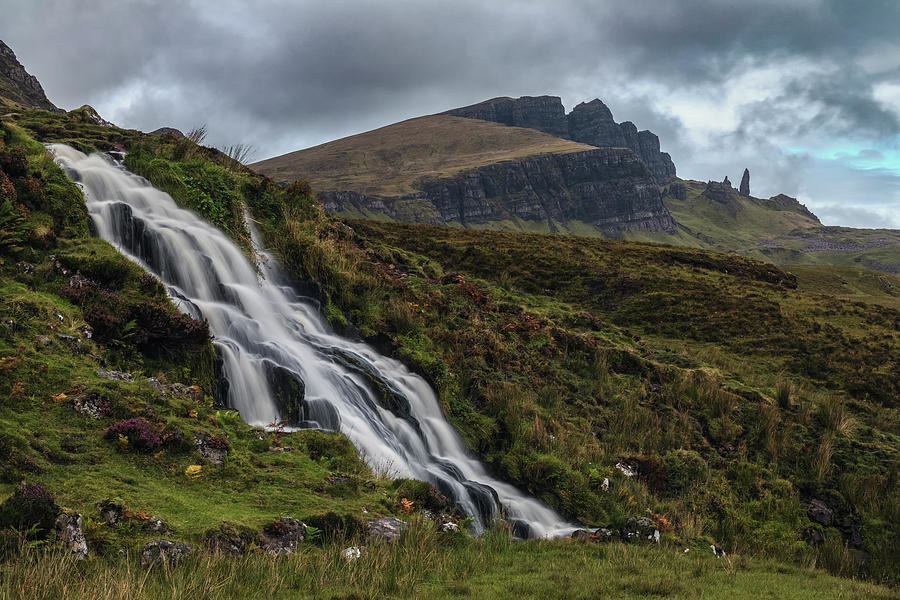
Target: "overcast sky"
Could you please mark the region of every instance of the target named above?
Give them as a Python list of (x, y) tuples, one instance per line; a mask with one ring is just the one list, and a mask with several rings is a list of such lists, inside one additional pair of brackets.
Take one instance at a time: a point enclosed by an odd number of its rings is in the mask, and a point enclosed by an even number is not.
[(568, 108), (599, 96), (612, 109), (614, 116), (655, 132), (683, 178), (739, 181), (744, 167), (750, 167), (752, 195), (767, 197), (781, 192), (801, 198), (826, 224), (900, 228), (900, 0), (828, 2), (823, 0), (645, 1), (378, 0), (374, 1), (80, 0), (0, 0), (0, 38), (12, 47), (27, 70), (38, 77), (51, 101), (66, 110), (88, 103), (117, 125), (149, 131), (164, 125), (185, 130), (206, 123), (211, 145), (250, 143), (257, 149), (253, 159), (258, 160), (406, 119), (500, 96), (558, 94)]

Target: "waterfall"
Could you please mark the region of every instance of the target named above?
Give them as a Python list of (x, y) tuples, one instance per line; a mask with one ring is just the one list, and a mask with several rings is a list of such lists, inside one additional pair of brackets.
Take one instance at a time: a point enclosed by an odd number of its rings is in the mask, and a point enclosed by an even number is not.
[(476, 533), (498, 516), (501, 506), (521, 536), (547, 537), (567, 533), (575, 527), (542, 503), (490, 475), (484, 465), (470, 455), (455, 430), (445, 420), (431, 386), (399, 362), (381, 355), (365, 343), (347, 340), (333, 333), (319, 314), (317, 305), (284, 284), (273, 259), (262, 260), (257, 270), (236, 245), (220, 231), (190, 211), (179, 208), (171, 197), (102, 154), (86, 155), (70, 147), (54, 143), (48, 147), (69, 176), (82, 187), (95, 233), (162, 281), (176, 305), (187, 314), (208, 320), (228, 385), (227, 405), (238, 410), (247, 424), (265, 426), (286, 418), (293, 426), (339, 431), (351, 440), (364, 460), (378, 473), (429, 481), (471, 516)]

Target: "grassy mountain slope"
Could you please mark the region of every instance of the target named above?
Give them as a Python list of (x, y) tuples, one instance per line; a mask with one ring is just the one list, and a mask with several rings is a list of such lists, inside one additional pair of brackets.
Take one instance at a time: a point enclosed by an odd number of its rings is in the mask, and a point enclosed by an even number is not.
[(897, 275), (900, 271), (900, 231), (885, 229), (856, 229), (844, 227), (823, 226), (800, 209), (773, 204), (770, 200), (742, 197), (735, 192), (726, 203), (721, 203), (702, 195), (707, 184), (697, 181), (683, 181), (686, 191), (684, 200), (665, 196), (664, 203), (680, 226), (675, 236), (657, 233), (627, 233), (626, 238), (638, 241), (651, 241), (733, 252), (782, 265), (806, 264), (835, 265), (845, 267), (863, 267)]
[(416, 180), (427, 177), (447, 177), (459, 172), (497, 162), (546, 153), (568, 153), (591, 149), (591, 146), (559, 138), (531, 129), (509, 127), (495, 123), (445, 115), (434, 115), (412, 119), (296, 152), (254, 163), (252, 168), (279, 181), (307, 179), (316, 191), (334, 191), (351, 190), (366, 194), (391, 196), (413, 193), (416, 189)]
[[(471, 447), (500, 474), (585, 524), (620, 526), (628, 516), (651, 515), (665, 530), (662, 545), (677, 552), (686, 544), (699, 551), (714, 543), (729, 551), (893, 582), (900, 562), (895, 541), (900, 520), (900, 424), (897, 417), (900, 312), (866, 299), (868, 291), (891, 289), (855, 276), (853, 299), (828, 293), (833, 280), (791, 275), (769, 264), (704, 250), (572, 237), (460, 230), (361, 221), (342, 223), (322, 214), (301, 185), (284, 190), (214, 152), (172, 138), (84, 125), (79, 144), (105, 149), (121, 143), (129, 147), (128, 165), (207, 218), (238, 224), (242, 200), (249, 205), (268, 242), (298, 280), (317, 282), (325, 313), (336, 327), (359, 334), (424, 374), (436, 387), (445, 413)], [(158, 399), (143, 379), (107, 392), (121, 409), (150, 413), (188, 432), (197, 428), (228, 438), (231, 465), (188, 483), (183, 469), (198, 460), (191, 448), (158, 457), (120, 453), (116, 441), (100, 441), (105, 422), (64, 421), (69, 412), (48, 412), (64, 381), (81, 376), (86, 387), (99, 386), (90, 354), (81, 354), (83, 365), (56, 380), (10, 370), (3, 382), (11, 394), (18, 381), (40, 383), (26, 402), (15, 394), (3, 405), (7, 432), (21, 420), (28, 429), (12, 447), (44, 469), (31, 477), (62, 488), (61, 496), (92, 515), (87, 492), (79, 499), (77, 481), (101, 473), (125, 487), (132, 507), (179, 507), (161, 515), (181, 524), (178, 535), (194, 540), (222, 508), (213, 503), (200, 509), (197, 525), (183, 514), (208, 494), (220, 501), (235, 499), (227, 514), (255, 525), (280, 513), (338, 508), (352, 512), (380, 501), (379, 510), (396, 510), (397, 490), (378, 480), (374, 491), (315, 489), (327, 474), (308, 451), (311, 438), (300, 436), (289, 444), (300, 450), (278, 463), (240, 422), (216, 414), (208, 400)], [(24, 294), (49, 294), (67, 310), (63, 319), (87, 319), (58, 295), (64, 279), (35, 280), (14, 271), (19, 258), (8, 261), (4, 276)], [(73, 117), (33, 111), (16, 118), (44, 141), (75, 137)], [(12, 368), (40, 369), (42, 357), (30, 344), (48, 309), (4, 342), (4, 359), (22, 344), (30, 362)], [(143, 366), (145, 375), (162, 371), (169, 380), (204, 386), (203, 369), (177, 373), (178, 360), (165, 367)], [(805, 503), (814, 498), (826, 502), (845, 529), (811, 522)], [(475, 582), (491, 576), (506, 559), (488, 554), (466, 573)], [(356, 482), (367, 477), (344, 451), (335, 451), (324, 468), (350, 470)], [(565, 563), (585, 554), (562, 541), (546, 546)], [(284, 487), (293, 479), (309, 487), (294, 505)], [(136, 293), (141, 289), (132, 272), (117, 291)], [(662, 551), (665, 573), (679, 573), (673, 554)], [(104, 344), (91, 352), (116, 361), (115, 345)], [(62, 420), (46, 429), (38, 427), (41, 410)], [(638, 477), (627, 477), (614, 466), (623, 461), (638, 468)], [(53, 271), (47, 251), (34, 257), (44, 273)], [(34, 147), (31, 164), (49, 164)], [(61, 446), (69, 437), (78, 441), (75, 452)], [(238, 225), (226, 229), (238, 241), (243, 236)], [(73, 264), (91, 261), (87, 250)], [(64, 466), (76, 469), (66, 484)], [(326, 436), (333, 449), (342, 437)], [(465, 551), (440, 550), (452, 558)], [(66, 206), (82, 206), (71, 196)]]

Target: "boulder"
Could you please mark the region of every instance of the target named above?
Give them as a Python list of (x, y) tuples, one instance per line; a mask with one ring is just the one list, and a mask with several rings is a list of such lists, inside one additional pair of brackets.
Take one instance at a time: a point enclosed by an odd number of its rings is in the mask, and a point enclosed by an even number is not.
[(591, 533), (589, 537), (590, 541), (597, 542), (609, 542), (613, 540), (615, 536), (615, 531), (609, 528), (601, 527)]
[(109, 525), (114, 527), (117, 526), (123, 517), (124, 511), (124, 506), (122, 502), (116, 500), (106, 499), (95, 505), (102, 519)]
[(265, 526), (260, 539), (260, 547), (270, 555), (290, 554), (296, 551), (299, 543), (304, 540), (306, 531), (305, 525), (294, 518), (282, 516)]
[(97, 392), (88, 392), (80, 394), (72, 399), (72, 406), (76, 412), (91, 417), (96, 420), (103, 418), (109, 415), (111, 411), (110, 405)]
[(170, 566), (175, 566), (186, 556), (195, 551), (195, 547), (183, 542), (175, 542), (161, 539), (159, 540), (152, 540), (145, 545), (141, 556), (141, 566), (147, 567), (164, 562)]
[(402, 531), (408, 529), (409, 525), (405, 522), (392, 517), (380, 517), (366, 522), (370, 537), (376, 541), (383, 542), (392, 543), (401, 536)]
[(209, 461), (214, 466), (223, 468), (228, 451), (227, 449), (215, 447), (212, 442), (213, 438), (208, 434), (204, 432), (194, 432), (194, 438), (195, 444), (201, 456)]
[(161, 533), (165, 533), (169, 532), (169, 528), (166, 522), (158, 517), (154, 516), (150, 516), (144, 524), (144, 528), (148, 530)]
[(361, 558), (364, 548), (365, 547), (356, 546), (352, 546), (347, 548), (342, 551), (341, 556), (343, 559), (349, 562)]
[(62, 513), (57, 518), (55, 522), (55, 529), (57, 540), (59, 540), (65, 548), (71, 550), (80, 559), (88, 555), (88, 549), (82, 527), (82, 518), (80, 514), (70, 514)]
[(212, 529), (207, 531), (204, 536), (204, 544), (210, 552), (225, 554), (233, 556), (243, 556), (246, 550), (251, 544), (260, 545), (260, 535), (247, 527), (228, 523), (224, 523), (217, 529)]
[(651, 519), (644, 517), (634, 517), (629, 518), (622, 530), (622, 540), (629, 543), (648, 542), (659, 543), (660, 537), (660, 533)]
[(807, 513), (810, 519), (826, 527), (830, 527), (834, 522), (834, 513), (823, 501), (816, 499), (812, 499), (807, 509)]

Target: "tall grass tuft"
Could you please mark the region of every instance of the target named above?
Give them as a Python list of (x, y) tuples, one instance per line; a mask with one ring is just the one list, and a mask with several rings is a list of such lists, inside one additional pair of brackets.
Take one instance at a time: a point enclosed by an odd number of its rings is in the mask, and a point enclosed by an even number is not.
[(820, 406), (819, 412), (826, 430), (834, 434), (844, 437), (851, 437), (855, 430), (856, 424), (855, 419), (847, 413), (846, 404), (844, 400), (834, 395), (828, 395)]
[(788, 410), (792, 407), (793, 384), (791, 381), (782, 375), (777, 378), (775, 392), (777, 406), (783, 410)]

